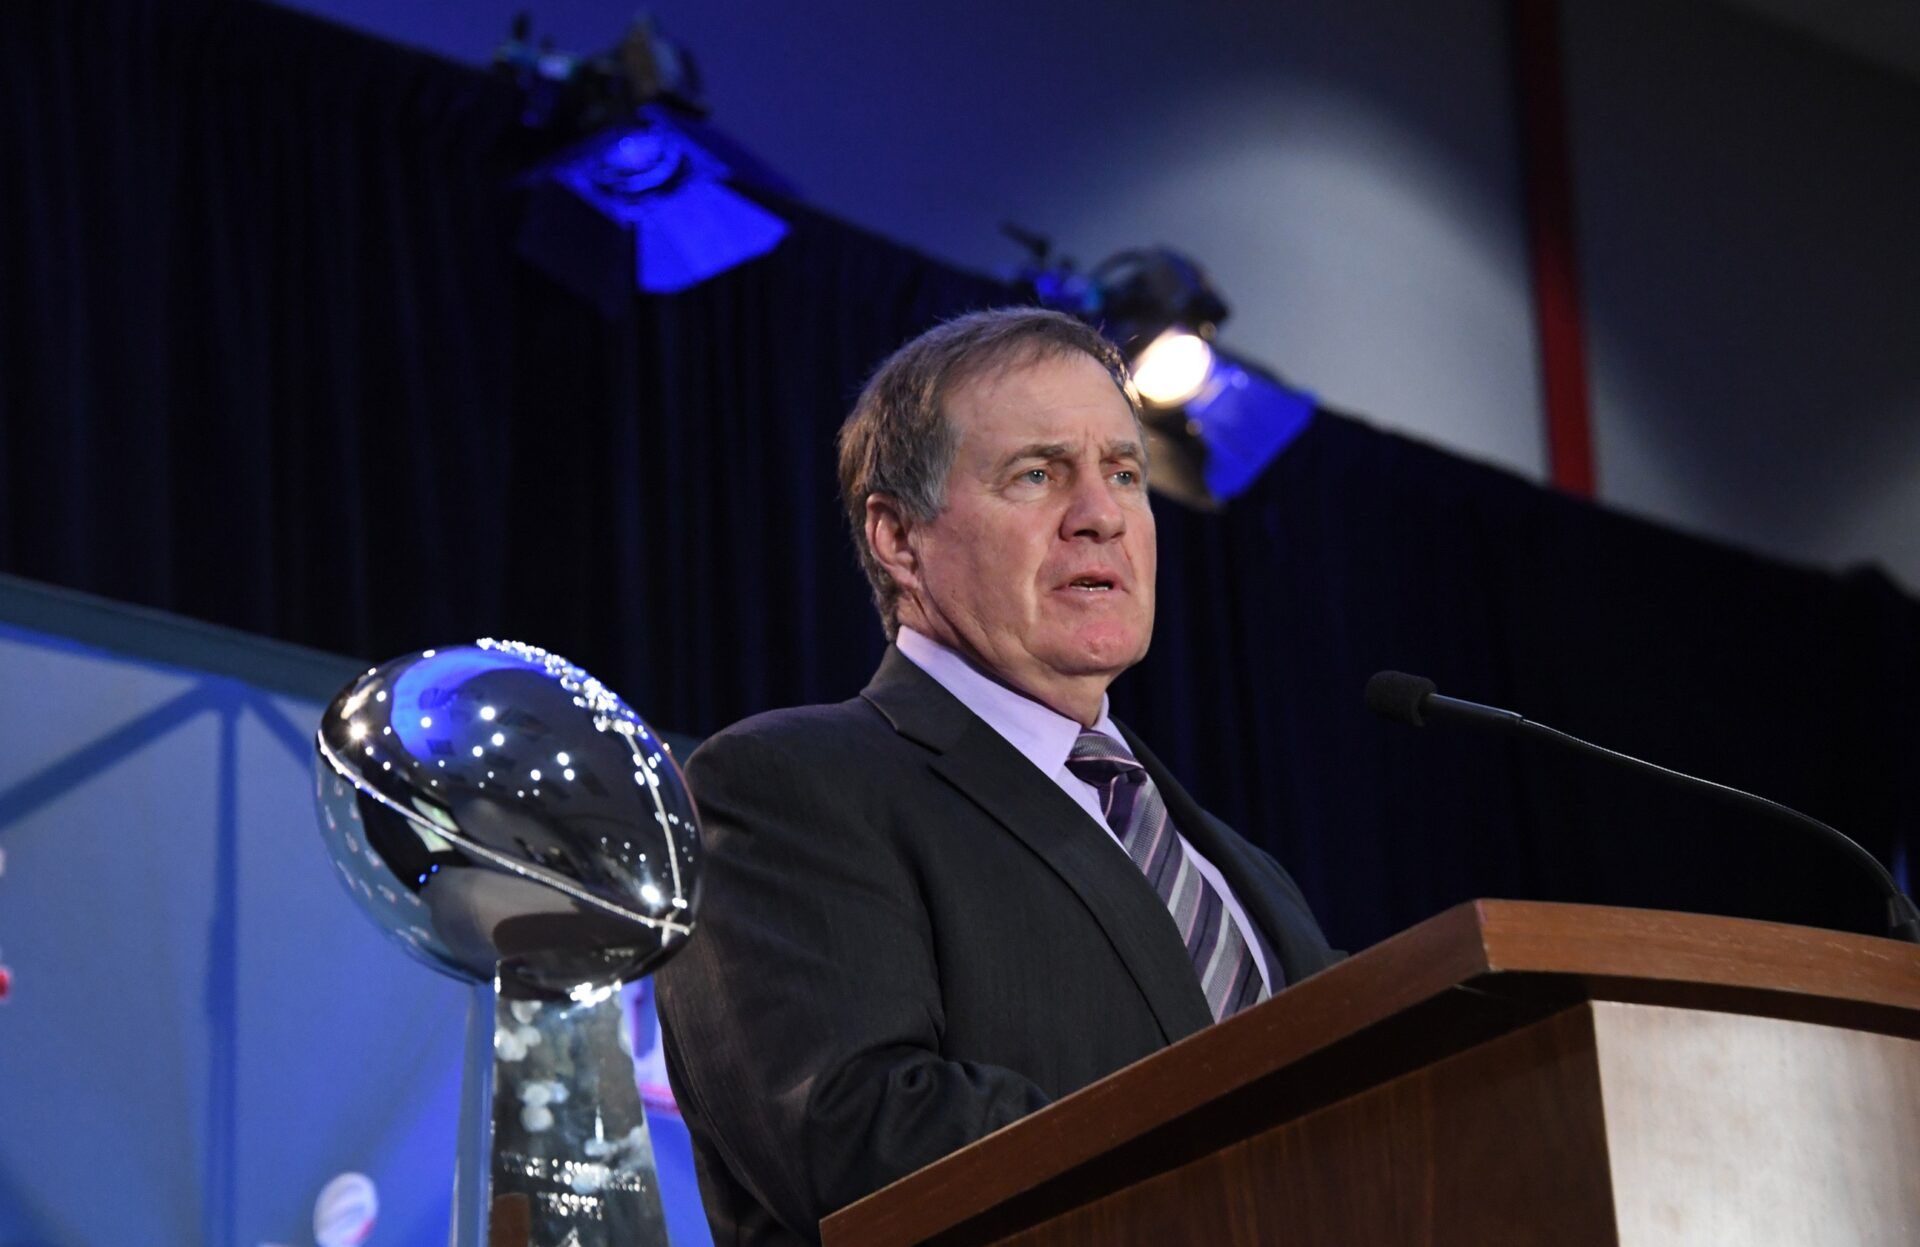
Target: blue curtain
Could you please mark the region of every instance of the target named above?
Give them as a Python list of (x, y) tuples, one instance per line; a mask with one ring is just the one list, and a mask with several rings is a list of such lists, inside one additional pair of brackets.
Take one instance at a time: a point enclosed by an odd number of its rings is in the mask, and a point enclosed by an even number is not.
[[(0, 569), (369, 659), (482, 634), (519, 636), (569, 654), (662, 725), (701, 734), (768, 706), (852, 696), (882, 644), (833, 497), (832, 436), (862, 378), (888, 350), (942, 316), (1011, 299), (1010, 291), (788, 203), (794, 233), (774, 253), (683, 294), (597, 310), (514, 255), (526, 203), (513, 177), (532, 157), (504, 82), (267, 6), (199, 0), (16, 0), (0, 8), (0, 84), (16, 139), (0, 172)], [(1202, 799), (1297, 871), (1336, 942), (1358, 948), (1464, 897), (1490, 895), (1657, 905), (1877, 930), (1874, 894), (1828, 853), (1685, 798), (1495, 741), (1415, 733), (1369, 720), (1357, 700), (1366, 674), (1393, 665), (1435, 676), (1447, 692), (1509, 704), (1572, 731), (1806, 807), (1898, 861), (1915, 845), (1920, 606), (1873, 572), (1843, 577), (1784, 566), (1588, 506), (1329, 412), (1256, 485), (1216, 517), (1161, 504), (1161, 620), (1153, 655), (1115, 689), (1116, 703)]]

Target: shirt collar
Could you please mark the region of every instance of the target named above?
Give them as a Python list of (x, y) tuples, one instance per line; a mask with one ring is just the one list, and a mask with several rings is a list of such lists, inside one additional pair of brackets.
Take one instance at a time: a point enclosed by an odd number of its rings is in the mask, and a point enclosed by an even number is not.
[[(894, 643), (901, 653), (977, 715), (1048, 776), (1063, 770), (1076, 740), (1083, 730), (1079, 723), (987, 676), (955, 651), (906, 626), (900, 626)], [(1092, 729), (1122, 741), (1108, 713), (1108, 700), (1103, 694), (1099, 717)]]

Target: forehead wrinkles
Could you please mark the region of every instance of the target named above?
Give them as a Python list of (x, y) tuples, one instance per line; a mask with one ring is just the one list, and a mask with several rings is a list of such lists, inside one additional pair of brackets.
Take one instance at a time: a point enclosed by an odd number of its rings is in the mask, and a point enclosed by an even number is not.
[(1091, 457), (1104, 461), (1130, 459), (1145, 467), (1147, 455), (1144, 431), (1130, 409), (1124, 435), (1111, 422), (1115, 413), (1090, 402), (1047, 403), (1032, 395), (984, 394), (975, 391), (965, 413), (949, 420), (961, 452), (954, 461), (956, 469), (964, 461), (975, 469), (1000, 468), (1025, 459), (1059, 462)]

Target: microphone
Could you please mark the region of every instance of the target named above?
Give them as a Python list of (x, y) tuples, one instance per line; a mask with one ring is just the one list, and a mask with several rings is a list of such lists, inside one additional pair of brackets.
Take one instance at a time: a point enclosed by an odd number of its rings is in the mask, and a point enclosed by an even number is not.
[(1877, 858), (1836, 828), (1791, 808), (1758, 795), (1651, 763), (1586, 741), (1507, 710), (1441, 695), (1432, 680), (1396, 671), (1380, 671), (1368, 680), (1363, 697), (1368, 707), (1382, 717), (1417, 728), (1430, 721), (1496, 729), (1617, 765), (1685, 789), (1706, 793), (1728, 803), (1783, 823), (1813, 829), (1870, 873), (1886, 898), (1889, 937), (1920, 945), (1920, 912)]

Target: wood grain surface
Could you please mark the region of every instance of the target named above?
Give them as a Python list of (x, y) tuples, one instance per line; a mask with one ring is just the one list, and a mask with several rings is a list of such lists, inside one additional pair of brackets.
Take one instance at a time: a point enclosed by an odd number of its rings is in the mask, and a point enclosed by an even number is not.
[(1578, 1007), (1253, 1137), (1001, 1241), (1012, 1247), (1177, 1247), (1187, 1244), (1322, 1244), (1439, 1247), (1614, 1247), (1616, 1241), (1589, 1010)]

